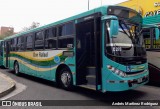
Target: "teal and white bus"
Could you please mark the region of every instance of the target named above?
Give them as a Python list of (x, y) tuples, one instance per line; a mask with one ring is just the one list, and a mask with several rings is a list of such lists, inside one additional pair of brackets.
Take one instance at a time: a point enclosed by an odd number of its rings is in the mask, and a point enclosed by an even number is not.
[(103, 92), (110, 91), (123, 91), (136, 88), (147, 83), (149, 79), (148, 65), (146, 56), (146, 52), (143, 41), (142, 28), (142, 16), (134, 10), (125, 7), (115, 6), (104, 6), (97, 8), (53, 23), (8, 37), (4, 39), (4, 59), (3, 63), (6, 68), (13, 69), (18, 76), (19, 72), (56, 82), (63, 88), (68, 89), (74, 86), (78, 86), (87, 88)]

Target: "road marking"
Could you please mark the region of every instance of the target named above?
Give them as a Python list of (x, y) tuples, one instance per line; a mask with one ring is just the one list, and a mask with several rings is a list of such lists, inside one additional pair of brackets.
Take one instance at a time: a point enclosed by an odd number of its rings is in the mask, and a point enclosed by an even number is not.
[(10, 98), (24, 91), (25, 89), (26, 91), (27, 86), (23, 84), (16, 82), (16, 86), (15, 90), (12, 91), (12, 92), (5, 96), (1, 98), (0, 99), (1, 100), (5, 100)]

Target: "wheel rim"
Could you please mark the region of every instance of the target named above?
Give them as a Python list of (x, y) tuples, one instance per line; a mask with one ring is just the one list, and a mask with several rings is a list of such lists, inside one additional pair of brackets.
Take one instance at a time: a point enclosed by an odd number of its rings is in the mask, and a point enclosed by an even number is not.
[(15, 73), (18, 74), (18, 64), (16, 62), (15, 67)]
[(61, 80), (64, 86), (67, 87), (68, 87), (69, 83), (70, 85), (71, 80), (71, 76), (69, 72), (67, 71), (65, 71), (61, 76)]

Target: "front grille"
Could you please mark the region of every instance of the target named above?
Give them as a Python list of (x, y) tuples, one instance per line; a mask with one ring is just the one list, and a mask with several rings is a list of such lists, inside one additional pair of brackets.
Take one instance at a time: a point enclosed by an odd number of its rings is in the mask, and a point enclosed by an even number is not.
[(144, 70), (140, 70), (142, 71), (130, 72), (126, 72), (127, 75), (130, 75), (140, 73), (144, 72)]
[(133, 76), (137, 75), (141, 73), (144, 73), (145, 70), (140, 70), (142, 71), (130, 72), (126, 72), (127, 76)]
[(124, 65), (136, 65), (145, 64), (147, 61), (147, 59), (143, 58), (136, 58), (126, 59), (128, 58), (124, 59), (126, 58), (120, 58), (122, 59), (118, 59), (117, 62)]
[(112, 56), (114, 55), (110, 56), (112, 55), (107, 55), (108, 58), (118, 63), (126, 66), (131, 65), (139, 65), (147, 63), (147, 59), (144, 57), (122, 57)]

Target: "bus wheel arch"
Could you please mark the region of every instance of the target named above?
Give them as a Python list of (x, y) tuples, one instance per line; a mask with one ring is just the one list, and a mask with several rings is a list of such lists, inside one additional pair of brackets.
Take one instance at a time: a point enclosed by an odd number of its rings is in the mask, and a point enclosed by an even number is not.
[[(56, 71), (56, 82), (58, 85), (59, 86), (60, 86), (65, 89), (68, 90), (70, 90), (72, 88), (73, 84), (73, 76), (69, 67), (65, 64), (60, 64), (62, 65), (59, 65)], [(66, 77), (68, 82), (67, 83), (69, 84), (63, 84), (62, 79), (62, 77), (64, 77), (64, 75), (68, 75), (66, 76), (65, 77)]]

